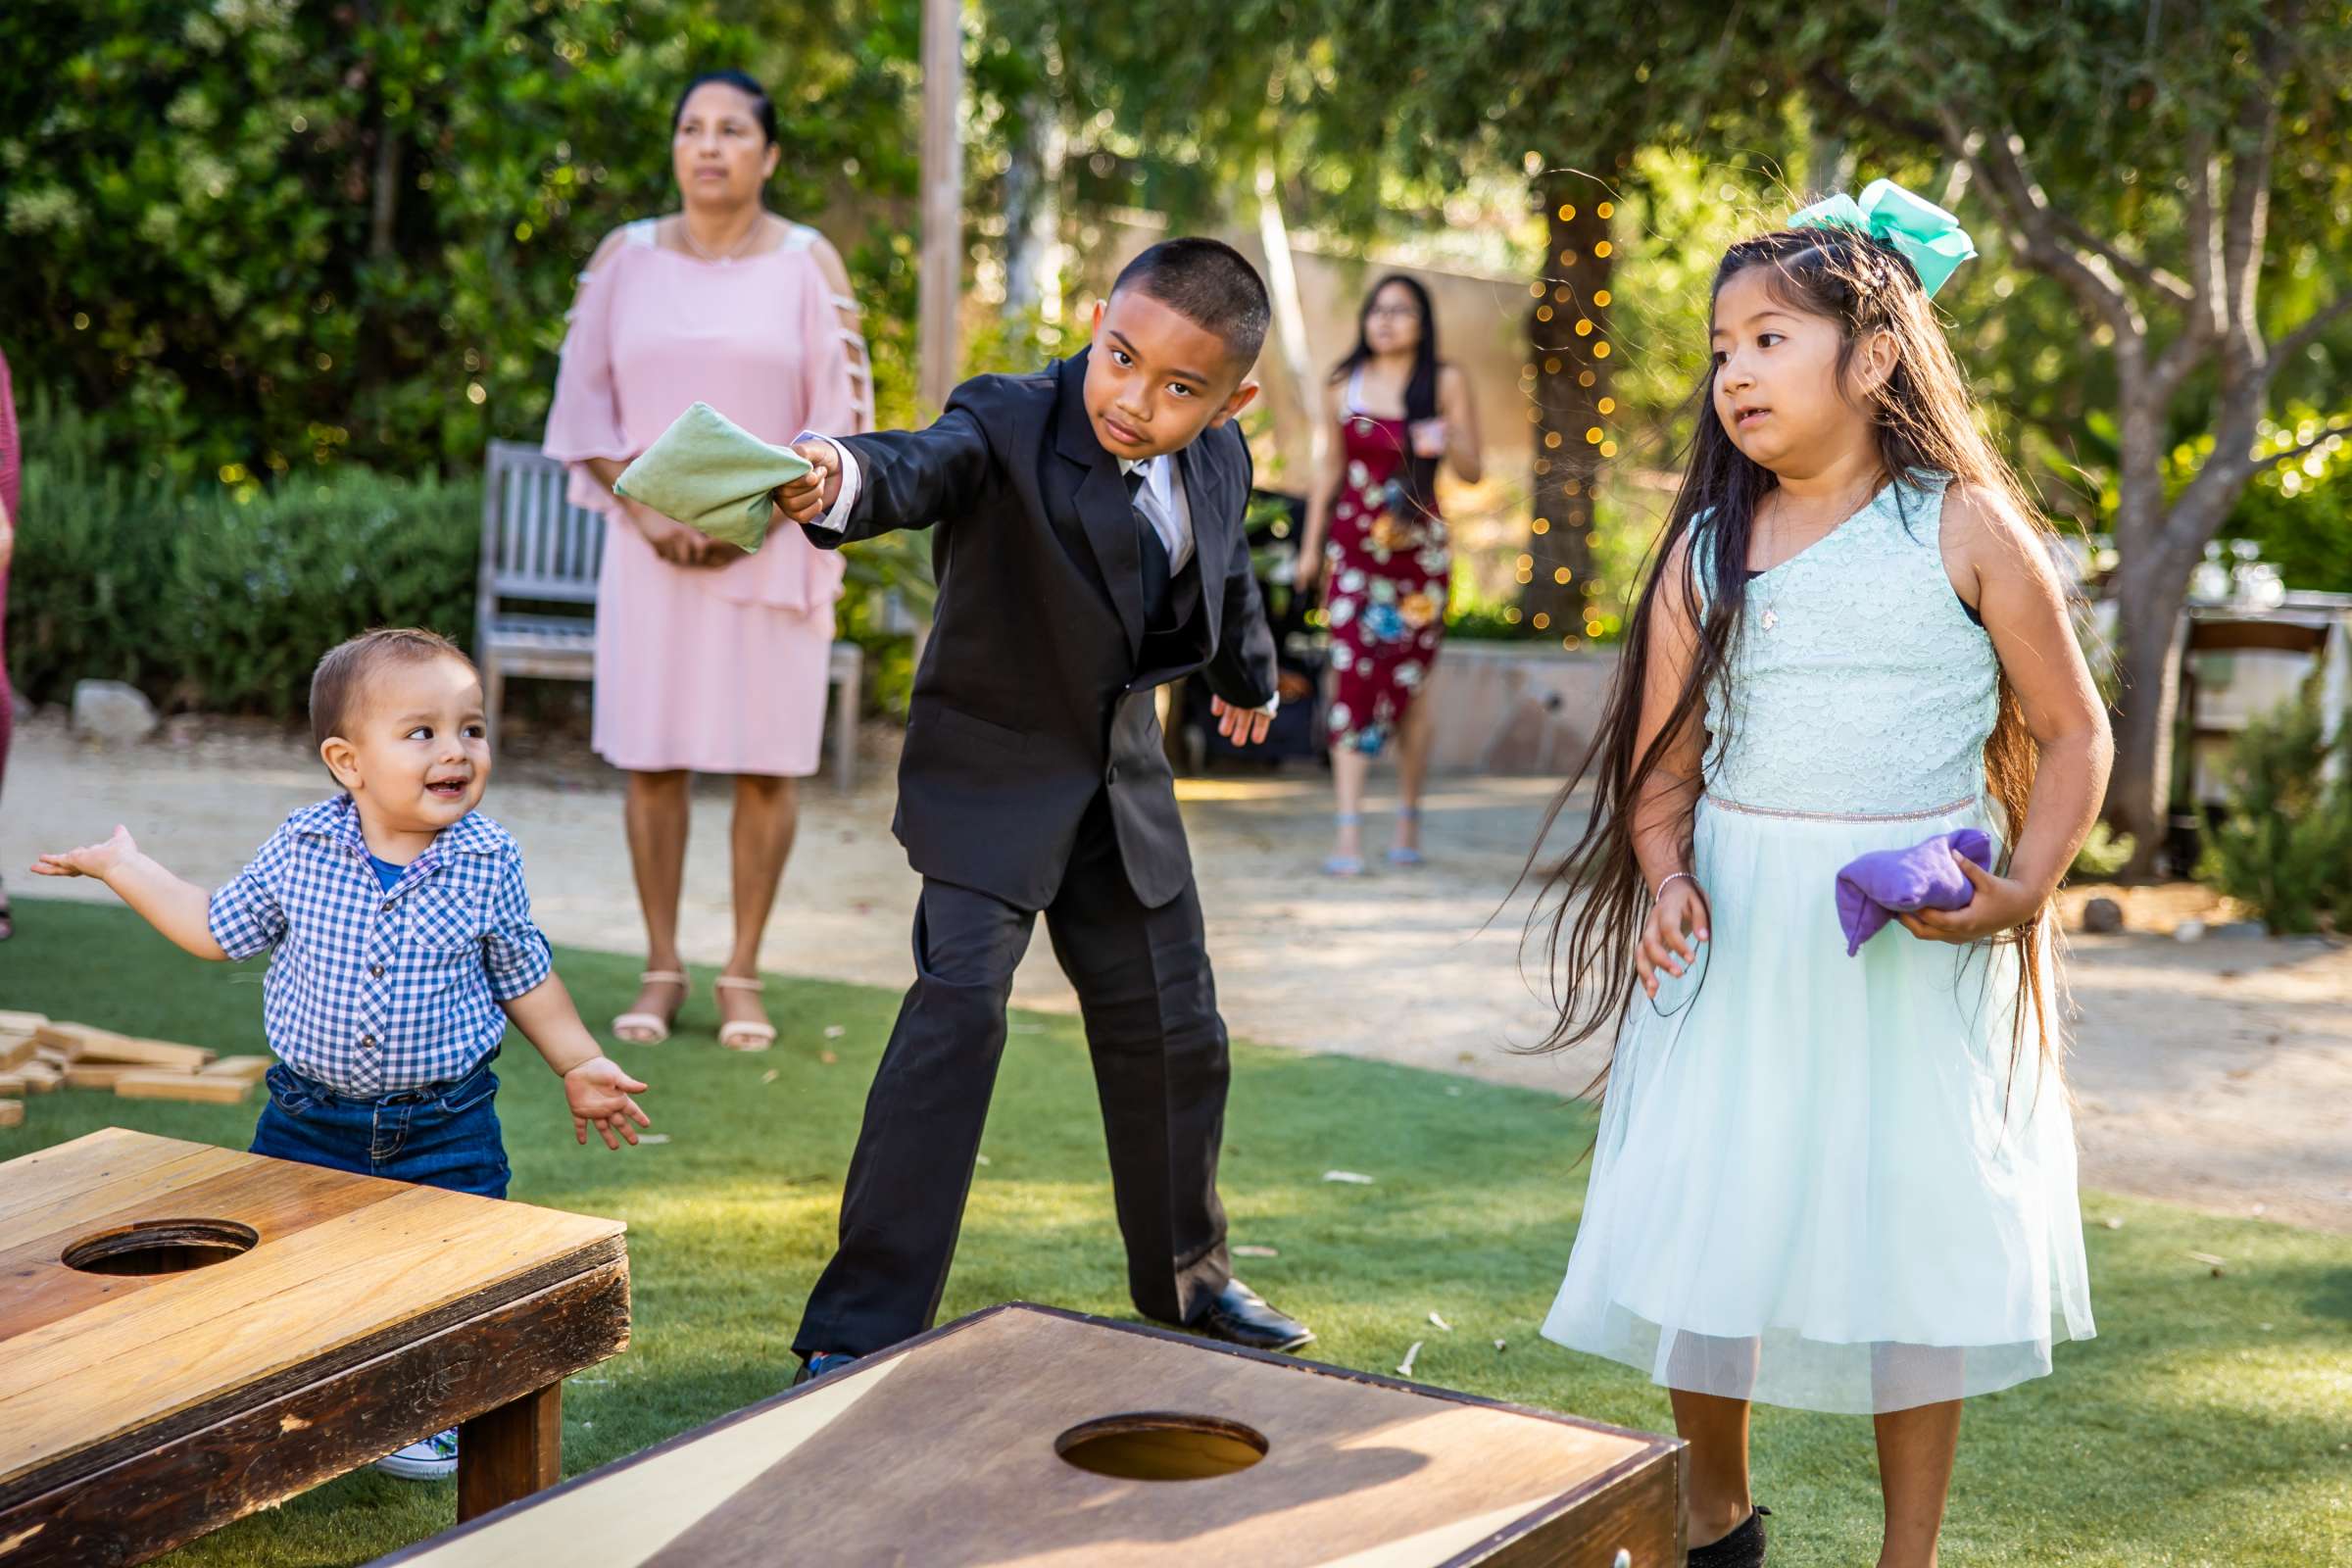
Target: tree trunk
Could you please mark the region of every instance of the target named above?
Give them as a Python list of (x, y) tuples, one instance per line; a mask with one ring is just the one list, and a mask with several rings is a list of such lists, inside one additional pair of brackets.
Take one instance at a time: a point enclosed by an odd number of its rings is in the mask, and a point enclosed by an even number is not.
[(960, 120), (963, 79), (961, 10), (955, 0), (922, 0), (920, 34), (922, 109), (919, 172), (921, 236), (918, 269), (918, 403), (924, 418), (934, 417), (943, 409), (958, 378), (960, 363), (958, 312), (963, 272), (962, 186), (964, 146)]
[(1023, 132), (1011, 140), (1004, 182), (1005, 281), (1004, 312), (1008, 318), (1040, 307), (1049, 318), (1058, 317), (1060, 304), (1059, 270), (1060, 192), (1063, 155), (1063, 132), (1051, 98), (1041, 94), (1025, 106), (1026, 122)]
[(373, 260), (388, 260), (395, 254), (394, 230), (401, 176), (401, 151), (399, 134), (389, 122), (378, 122), (372, 173), (368, 253)]
[[(1262, 156), (1256, 177), (1257, 217), (1266, 284), (1273, 314), (1273, 340), (1295, 393), (1298, 417), (1304, 422), (1309, 474), (1321, 471), (1334, 433), (1325, 417), (1311, 362), (1305, 316), (1295, 266), (1292, 244), (1280, 197), (1280, 180), (1270, 151)], [(1290, 430), (1282, 414), (1276, 416), (1278, 445)]]
[[(2216, 449), (2196, 478), (2168, 502), (2162, 462), (2166, 407), (2137, 366), (2127, 366), (2122, 380), (2116, 539), (2121, 559), (2115, 586), (2119, 616), (2118, 684), (2115, 711), (2116, 758), (2104, 811), (2113, 827), (2135, 838), (2128, 870), (2142, 875), (2156, 872), (2173, 818), (2174, 737), (2178, 721), (2185, 623), (2183, 613), (2190, 578), (2209, 542), (2221, 532), (2252, 467), (2232, 463), (2230, 454), (2246, 452), (2255, 439), (2263, 392), (2244, 376), (2225, 374), (2214, 424)], [(2189, 875), (2193, 866), (2172, 865), (2173, 874)]]
[(1594, 590), (1592, 536), (1596, 476), (1605, 458), (1614, 454), (1618, 424), (1600, 409), (1609, 396), (1608, 298), (1613, 270), (1607, 192), (1596, 180), (1565, 176), (1544, 186), (1550, 247), (1539, 279), (1544, 294), (1532, 304), (1529, 318), (1530, 355), (1538, 415), (1532, 480), (1534, 522), (1521, 603), (1526, 625), (1564, 638), (1583, 637), (1587, 607)]
[(2170, 828), (2174, 727), (2178, 707), (2184, 627), (2182, 612), (2193, 559), (2182, 560), (2159, 540), (2151, 539), (2122, 563), (2118, 584), (2118, 688), (2115, 718), (2116, 758), (2109, 784), (2107, 816), (2113, 826), (2136, 840), (2128, 870), (2139, 875), (2154, 873)]

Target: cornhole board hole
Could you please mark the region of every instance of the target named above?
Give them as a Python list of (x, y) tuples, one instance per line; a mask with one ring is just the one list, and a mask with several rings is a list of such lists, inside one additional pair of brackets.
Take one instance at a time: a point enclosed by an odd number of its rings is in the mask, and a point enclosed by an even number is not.
[(1681, 1568), (1680, 1443), (1577, 1419), (1017, 1302), (987, 1310), (382, 1560), (415, 1568), (499, 1568), (560, 1559), (591, 1542), (599, 1568), (760, 1568), (776, 1563), (1197, 1568), (1205, 1563), (1409, 1568), (1453, 1564)]
[(470, 1519), (559, 1479), (561, 1380), (626, 1348), (629, 1279), (621, 1223), (339, 1172), (111, 1128), (0, 1164), (0, 1568), (134, 1564), (439, 1430), (461, 1424), (458, 1516)]

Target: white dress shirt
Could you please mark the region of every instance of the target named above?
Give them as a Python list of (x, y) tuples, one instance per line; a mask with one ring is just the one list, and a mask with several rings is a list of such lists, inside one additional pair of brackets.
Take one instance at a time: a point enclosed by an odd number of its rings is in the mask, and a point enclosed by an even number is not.
[[(1181, 571), (1196, 552), (1188, 498), (1174, 458), (1171, 454), (1139, 461), (1118, 460), (1122, 475), (1140, 471), (1142, 475), (1133, 503), (1160, 538), (1169, 555), (1171, 573)], [(836, 456), (841, 477), (837, 501), (813, 524), (839, 533), (845, 529), (860, 489), (859, 469), (852, 452), (834, 438), (806, 430), (795, 441), (823, 440)], [(1261, 710), (1270, 715), (1280, 708), (1278, 695)]]

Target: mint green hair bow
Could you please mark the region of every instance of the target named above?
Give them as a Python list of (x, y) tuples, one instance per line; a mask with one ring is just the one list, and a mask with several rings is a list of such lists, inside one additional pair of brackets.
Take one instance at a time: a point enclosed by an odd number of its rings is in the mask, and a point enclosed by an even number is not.
[(1953, 215), (1883, 177), (1866, 185), (1858, 200), (1840, 193), (1806, 207), (1787, 220), (1789, 228), (1838, 226), (1862, 232), (1895, 249), (1915, 268), (1927, 295), (1933, 296), (1960, 264), (1979, 255), (1976, 247)]

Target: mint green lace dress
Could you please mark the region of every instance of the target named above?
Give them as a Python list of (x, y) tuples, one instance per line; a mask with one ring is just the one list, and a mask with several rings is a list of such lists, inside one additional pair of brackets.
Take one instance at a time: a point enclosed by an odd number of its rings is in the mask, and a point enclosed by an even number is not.
[(1743, 629), (1722, 688), (1709, 694), (1706, 791), (1694, 814), (1694, 872), (1711, 902), (1711, 942), (1690, 973), (1634, 1001), (1616, 1045), (1584, 1217), (1545, 1336), (1637, 1366), (1663, 1386), (1812, 1409), (1873, 1413), (1990, 1392), (2050, 1371), (2052, 1342), (2093, 1334), (2077, 1193), (2074, 1134), (2064, 1083), (2030, 1030), (2013, 1060), (2016, 950), (1924, 942), (1892, 923), (1848, 958), (1834, 902), (1835, 874), (1851, 858), (1970, 825), (2003, 836), (1984, 780), (1983, 751), (1995, 719), (1997, 662), (1988, 638), (1956, 599), (1938, 550), (1942, 480), (1926, 474), (1884, 490), (1817, 545), (1750, 581)]

